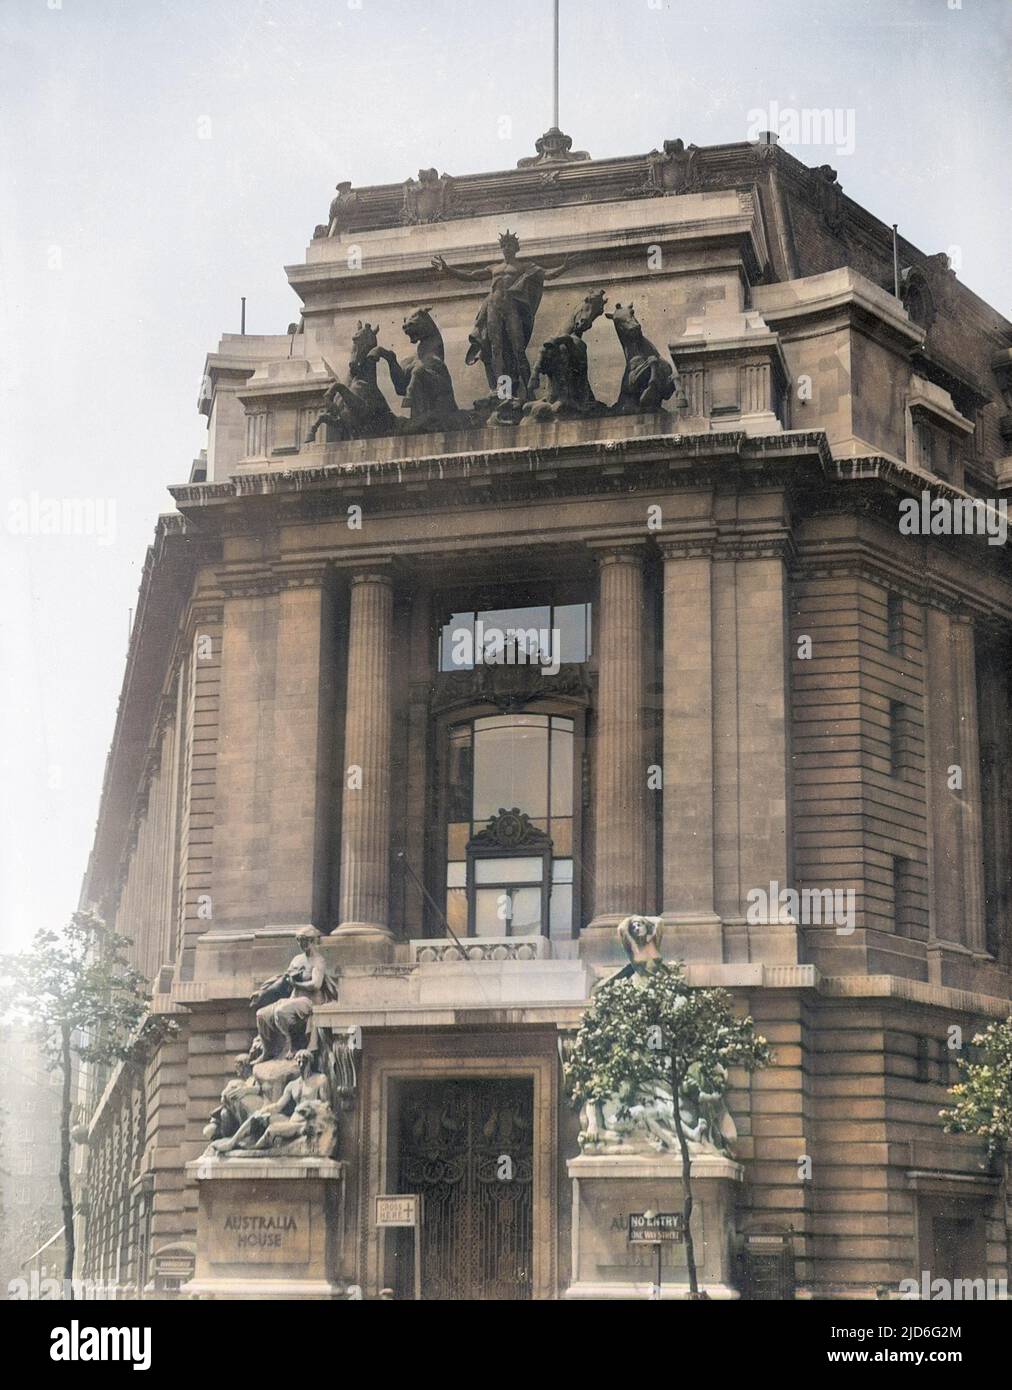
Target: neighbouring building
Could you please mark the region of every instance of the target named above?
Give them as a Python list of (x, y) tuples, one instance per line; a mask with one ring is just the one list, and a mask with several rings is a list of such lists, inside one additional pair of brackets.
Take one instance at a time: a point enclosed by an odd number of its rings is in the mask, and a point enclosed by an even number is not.
[(9, 1023), (0, 1028), (0, 1296), (6, 1297), (13, 1281), (30, 1278), (32, 1268), (41, 1277), (62, 1277), (62, 1214), (59, 1184), (59, 1129), (62, 1073), (50, 1070), (30, 1030)]
[[(899, 239), (846, 195), (829, 167), (809, 169), (771, 140), (594, 160), (553, 130), (516, 170), (357, 188), (343, 183), (289, 279), (303, 310), (287, 334), (225, 336), (206, 361), (199, 402), (209, 424), (206, 457), (169, 490), (178, 510), (160, 517), (143, 576), (84, 899), (133, 940), (159, 1012), (181, 1027), (145, 1064), (92, 1078), (81, 1273), (158, 1292), (186, 1285), (197, 1251), (207, 1119), (255, 1029), (250, 992), (291, 960), (297, 928), (315, 926), (338, 996), (315, 1006), (314, 1035), (354, 1037), (356, 1085), (341, 1118), (335, 1182), (310, 1219), (324, 1223), (332, 1292), (411, 1294), (411, 1234), (377, 1226), (377, 1196), (422, 1194), (422, 1294), (463, 1298), (640, 1297), (651, 1283), (653, 1252), (627, 1243), (627, 1215), (679, 1192), (642, 1153), (611, 1190), (580, 1175), (580, 1121), (565, 1098), (559, 1063), (596, 982), (625, 962), (615, 925), (632, 913), (661, 919), (664, 955), (685, 960), (692, 983), (725, 985), (775, 1047), (776, 1063), (728, 1092), (738, 1139), (701, 1239), (722, 1254), (707, 1276), (724, 1294), (871, 1297), (921, 1275), (1007, 1278), (1011, 1219), (1003, 1176), (969, 1139), (944, 1135), (939, 1119), (961, 1037), (1011, 1010), (1009, 753), (1012, 579), (1002, 535), (908, 534), (902, 509), (993, 524), (1012, 487), (1012, 325), (959, 282), (946, 260)], [(270, 1263), (271, 1297), (309, 1288), (278, 1246)], [(673, 1244), (663, 1280), (677, 1291), (685, 1268)], [(504, 1145), (514, 1160), (507, 1183), (489, 1177)]]

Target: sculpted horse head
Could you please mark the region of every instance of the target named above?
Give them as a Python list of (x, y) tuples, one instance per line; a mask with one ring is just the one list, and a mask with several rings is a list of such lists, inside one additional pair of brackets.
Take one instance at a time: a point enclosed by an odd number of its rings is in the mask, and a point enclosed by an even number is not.
[(377, 346), (377, 328), (367, 322), (357, 321), (356, 329), (352, 337), (352, 362), (358, 362), (365, 358), (370, 351)]
[(568, 328), (569, 333), (582, 336), (603, 312), (606, 301), (606, 294), (600, 289), (588, 294), (573, 315)]

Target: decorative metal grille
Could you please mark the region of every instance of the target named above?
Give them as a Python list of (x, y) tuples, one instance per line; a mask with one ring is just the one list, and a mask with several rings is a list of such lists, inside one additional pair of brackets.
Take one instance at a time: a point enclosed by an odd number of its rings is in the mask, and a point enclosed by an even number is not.
[(525, 1300), (532, 1296), (532, 1221), (533, 1130), (532, 1083), (527, 1080), (488, 1080), (404, 1083), (400, 1107), (400, 1191), (423, 1194), (422, 1267), (422, 1297), (432, 1300)]

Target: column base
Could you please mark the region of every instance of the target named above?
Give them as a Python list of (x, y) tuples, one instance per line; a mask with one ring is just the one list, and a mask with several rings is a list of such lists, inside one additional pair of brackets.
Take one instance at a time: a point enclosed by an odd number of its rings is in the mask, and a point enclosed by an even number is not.
[(591, 934), (592, 938), (614, 933), (619, 923), (623, 921), (629, 915), (640, 915), (636, 909), (629, 912), (624, 912), (601, 914), (596, 915), (582, 930), (581, 935)]
[(333, 936), (348, 937), (352, 936), (382, 941), (393, 941), (393, 934), (387, 926), (376, 923), (351, 921), (341, 923), (334, 931)]

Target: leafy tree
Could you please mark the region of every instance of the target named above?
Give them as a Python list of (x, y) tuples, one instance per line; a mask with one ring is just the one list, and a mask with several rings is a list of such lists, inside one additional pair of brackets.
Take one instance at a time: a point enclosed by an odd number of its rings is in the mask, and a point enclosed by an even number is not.
[(989, 1160), (1006, 1151), (1012, 1134), (1012, 1015), (1006, 1021), (993, 1023), (972, 1039), (974, 1054), (970, 1059), (959, 1058), (956, 1063), (964, 1078), (948, 1091), (955, 1104), (940, 1112), (945, 1132), (971, 1134), (985, 1140)]
[[(735, 1018), (730, 994), (721, 989), (688, 987), (681, 964), (658, 962), (652, 967), (600, 985), (585, 1014), (563, 1073), (571, 1100), (578, 1105), (613, 1097), (619, 1101), (620, 1112), (635, 1103), (639, 1089), (666, 1082), (675, 1098), (694, 1092), (720, 1096), (726, 1089), (728, 1068), (736, 1066), (751, 1072), (770, 1063), (773, 1056), (765, 1039), (756, 1033), (751, 1017)], [(675, 1103), (673, 1118), (682, 1158), (683, 1218), (690, 1296), (700, 1297), (691, 1224), (693, 1201), (690, 1154), (679, 1104)]]
[(128, 961), (129, 938), (114, 933), (94, 912), (77, 912), (63, 932), (41, 931), (26, 951), (0, 956), (0, 1005), (32, 1027), (48, 1066), (62, 1072), (59, 1179), (64, 1227), (64, 1279), (73, 1280), (75, 1253), (74, 1213), (71, 1174), (72, 1073), (75, 1056), (82, 1061), (105, 1066), (132, 1056), (138, 1045), (138, 1031), (149, 1006), (145, 979)]

